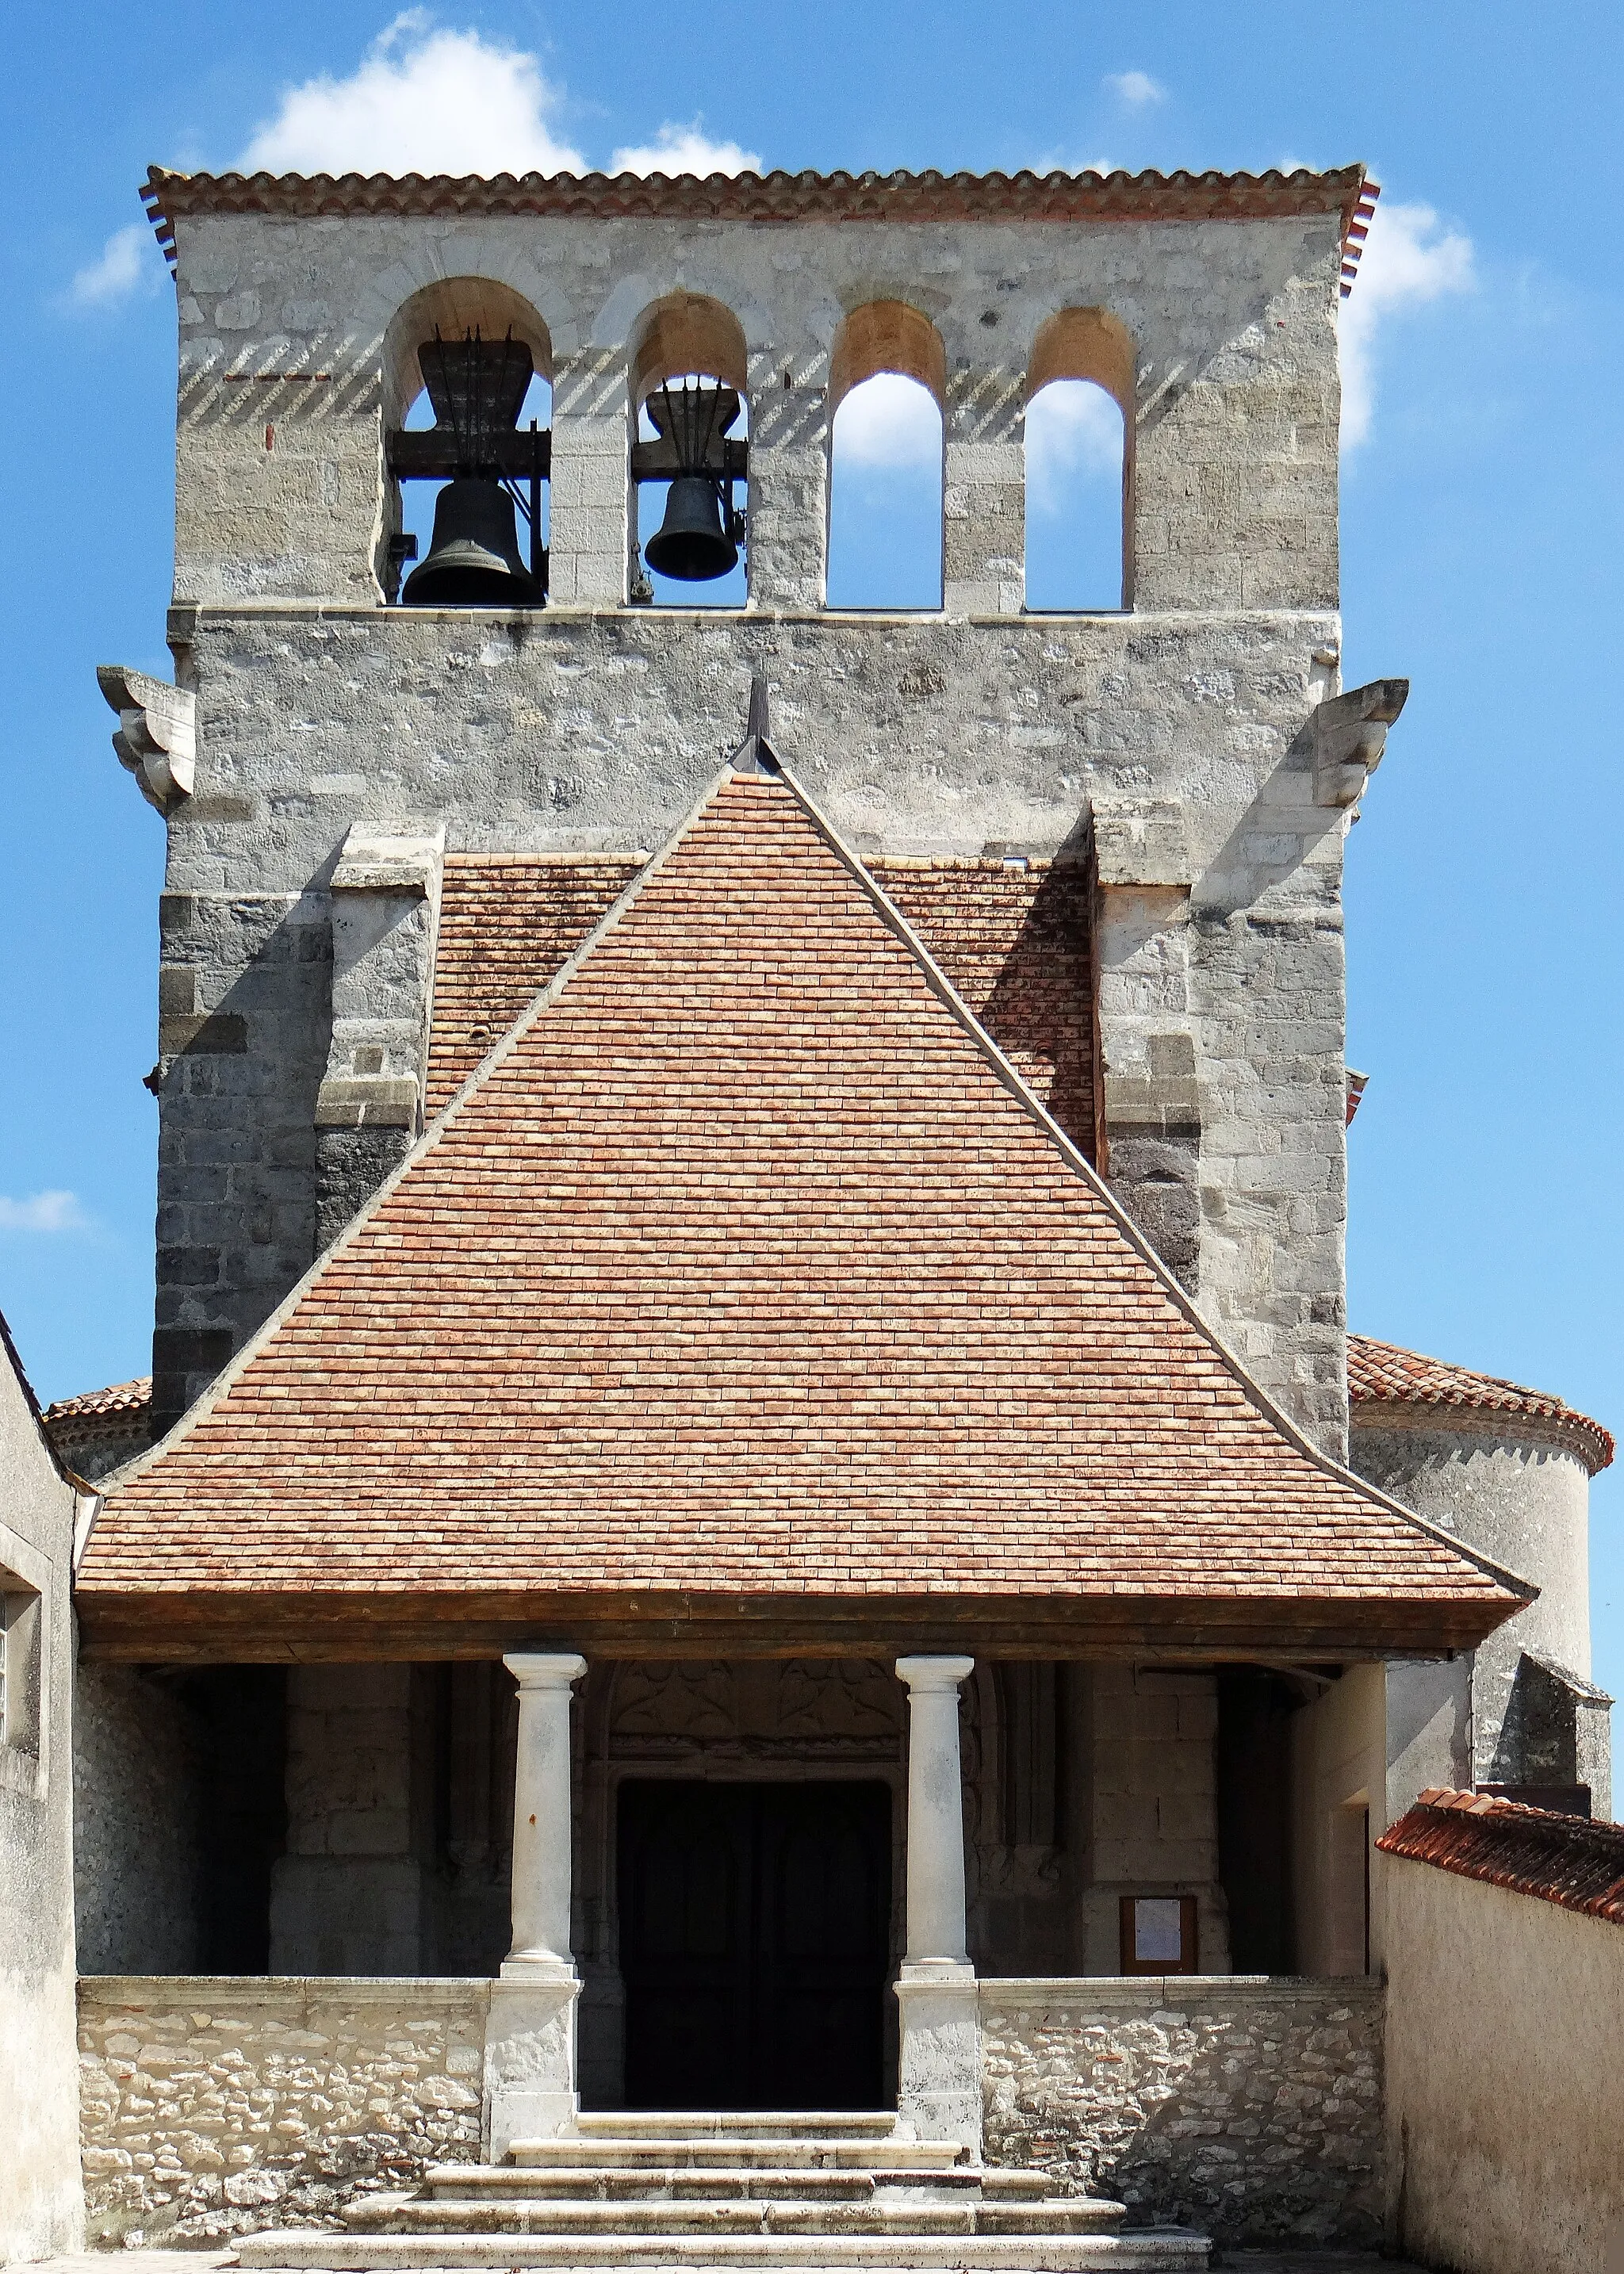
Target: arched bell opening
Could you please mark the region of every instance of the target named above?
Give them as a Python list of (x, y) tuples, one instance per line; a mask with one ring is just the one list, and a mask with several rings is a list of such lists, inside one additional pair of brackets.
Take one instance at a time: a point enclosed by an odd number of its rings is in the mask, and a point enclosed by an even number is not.
[(1117, 319), (1100, 309), (1068, 309), (1049, 319), (1038, 333), (1028, 376), (1025, 418), (1025, 600), (1033, 613), (1117, 611), (1131, 607), (1133, 579), (1133, 424), (1135, 354), (1130, 336)]
[(386, 523), (378, 574), (388, 602), (411, 606), (536, 607), (545, 603), (549, 514), (552, 350), (548, 330), (533, 309), (510, 288), (483, 278), (445, 280), (412, 297), (390, 326), (384, 357)]
[(748, 443), (747, 355), (742, 326), (729, 309), (702, 295), (679, 294), (660, 303), (643, 320), (632, 357), (631, 541), (630, 593), (634, 604), (742, 608), (747, 600)]
[(827, 571), (827, 604), (831, 608), (934, 611), (942, 606), (945, 353), (936, 328), (920, 312), (902, 302), (877, 302), (857, 309), (844, 320), (837, 335), (830, 365), (830, 459)]

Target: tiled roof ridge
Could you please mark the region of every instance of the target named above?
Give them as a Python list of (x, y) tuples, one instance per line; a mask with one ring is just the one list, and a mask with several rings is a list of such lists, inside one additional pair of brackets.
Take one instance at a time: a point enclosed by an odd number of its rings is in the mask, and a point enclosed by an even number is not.
[(1534, 1808), (1506, 1798), (1431, 1787), (1375, 1843), (1384, 1854), (1417, 1862), (1619, 1924), (1624, 1924), (1624, 1826)]
[(767, 774), (737, 774), (731, 759), (710, 781), (670, 835), (522, 1014), (456, 1091), (419, 1140), (165, 1439), (120, 1472), (120, 1489), (133, 1482), (208, 1419), (318, 1280), (356, 1240), (415, 1166), (431, 1152), (460, 1110), (487, 1083), (558, 998), (599, 944), (621, 922), (725, 787), (735, 780), (783, 787), (869, 900), (876, 914), (914, 958), (930, 986), (1008, 1092), (1078, 1175), (1168, 1300), (1231, 1378), (1243, 1398), (1302, 1458), (1366, 1504), (1471, 1566), (1492, 1586), (1527, 1601), (1537, 1593), (1529, 1583), (1420, 1516), (1326, 1454), (1267, 1394), (1210, 1325), (1102, 1178), (968, 1006), (921, 937), (796, 777), (776, 759)]
[(44, 1419), (48, 1425), (76, 1418), (95, 1418), (140, 1411), (151, 1404), (152, 1378), (148, 1374), (53, 1402), (45, 1411)]
[(1554, 1434), (1578, 1451), (1594, 1475), (1612, 1464), (1616, 1442), (1607, 1428), (1556, 1396), (1368, 1337), (1348, 1335), (1349, 1397), (1355, 1416), (1363, 1407), (1368, 1423), (1371, 1408), (1392, 1405), (1524, 1416), (1549, 1425)]
[(549, 215), (588, 218), (736, 219), (755, 221), (899, 222), (1289, 218), (1321, 213), (1339, 215), (1347, 238), (1366, 185), (1366, 169), (1357, 164), (1329, 171), (1193, 172), (744, 172), (733, 175), (543, 174), (470, 176), (190, 173), (153, 165), (140, 192), (167, 250), (177, 216), (199, 213), (259, 213), (292, 216), (336, 215)]

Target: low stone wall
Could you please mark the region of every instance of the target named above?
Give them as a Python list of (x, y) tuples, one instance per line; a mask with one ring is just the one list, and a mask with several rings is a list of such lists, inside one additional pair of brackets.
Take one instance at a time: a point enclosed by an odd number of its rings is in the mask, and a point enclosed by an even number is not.
[(334, 2225), (342, 2205), (359, 2191), (410, 2182), (434, 2160), (479, 2157), (483, 2052), (490, 1984), (487, 1980), (102, 1977), (80, 1980), (81, 2127), (88, 2233), (91, 2243), (210, 2244), (245, 2231), (276, 2225)]
[(1043, 2167), (1066, 2185), (1106, 2194), (1129, 2204), (1130, 2225), (1186, 2222), (1222, 2240), (1380, 2243), (1382, 2228), (1381, 1988), (1372, 1982), (1189, 1977), (1126, 1979), (984, 1980), (980, 1992), (987, 2159)]

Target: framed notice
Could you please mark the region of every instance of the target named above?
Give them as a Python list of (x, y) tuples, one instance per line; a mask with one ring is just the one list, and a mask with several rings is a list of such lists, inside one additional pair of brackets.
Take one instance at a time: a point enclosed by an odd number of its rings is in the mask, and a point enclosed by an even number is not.
[(1124, 1976), (1193, 1974), (1197, 1970), (1197, 1905), (1194, 1895), (1177, 1896), (1123, 1896), (1121, 1900), (1121, 1971)]

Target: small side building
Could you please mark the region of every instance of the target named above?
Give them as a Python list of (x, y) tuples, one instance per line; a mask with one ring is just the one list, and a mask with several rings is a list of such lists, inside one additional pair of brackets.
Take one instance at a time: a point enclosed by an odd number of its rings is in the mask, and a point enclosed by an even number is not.
[(0, 2158), (0, 2262), (24, 2262), (78, 2248), (83, 2233), (75, 2038), (75, 1962), (72, 1836), (72, 1617), (69, 1594), (76, 1493), (56, 1459), (4, 1320), (0, 1318), (0, 2122), (7, 2151)]
[(1393, 1497), (1479, 1553), (1505, 1562), (1539, 1589), (1537, 1597), (1471, 1653), (1446, 1662), (1396, 1665), (1389, 1673), (1389, 1814), (1396, 1816), (1426, 1787), (1462, 1787), (1602, 1819), (1611, 1816), (1610, 1698), (1591, 1682), (1588, 1547), (1590, 1480), (1613, 1459), (1613, 1439), (1604, 1427), (1556, 1397), (1357, 1335), (1348, 1344), (1349, 1466)]

